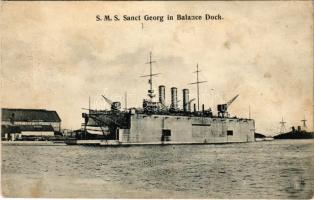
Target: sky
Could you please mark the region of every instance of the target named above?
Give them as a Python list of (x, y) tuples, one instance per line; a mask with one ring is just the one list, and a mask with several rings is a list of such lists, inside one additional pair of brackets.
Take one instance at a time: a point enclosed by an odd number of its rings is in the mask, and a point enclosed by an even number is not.
[[(190, 89), (190, 98), (196, 98), (196, 86), (187, 84), (196, 81), (196, 64), (200, 69), (200, 80), (207, 82), (200, 85), (200, 103), (212, 108), (215, 114), (217, 104), (226, 102), (239, 93), (238, 99), (229, 107), (230, 116), (249, 117), (249, 107), (256, 126), (256, 131), (269, 135), (278, 133), (282, 116), (286, 122), (286, 131), (292, 126), (301, 125), (301, 121), (305, 116), (309, 129), (313, 129), (313, 5), (311, 1), (231, 2), (65, 2), (1, 2), (1, 108), (37, 108), (57, 111), (62, 120), (62, 128), (78, 129), (83, 121), (81, 113), (86, 111), (81, 108), (87, 108), (90, 96), (92, 109), (101, 109), (110, 108), (102, 98), (102, 94), (114, 101), (120, 101), (124, 106), (124, 92), (128, 92), (128, 107), (140, 107), (149, 87), (147, 79), (139, 77), (150, 73), (147, 63), (151, 51), (155, 62), (152, 71), (161, 74), (153, 79), (155, 92), (159, 85), (166, 85), (166, 103), (170, 105), (170, 87), (178, 87), (178, 99), (182, 99), (182, 88)], [(219, 14), (225, 19), (218, 21), (118, 21), (96, 21), (96, 15), (147, 15), (155, 16), (185, 14), (192, 15)]]

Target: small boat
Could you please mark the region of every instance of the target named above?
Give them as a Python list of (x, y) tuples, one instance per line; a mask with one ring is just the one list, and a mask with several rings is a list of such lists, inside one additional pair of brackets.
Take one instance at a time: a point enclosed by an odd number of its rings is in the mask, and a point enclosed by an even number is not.
[(275, 139), (271, 136), (268, 136), (264, 138), (264, 141), (271, 141)]

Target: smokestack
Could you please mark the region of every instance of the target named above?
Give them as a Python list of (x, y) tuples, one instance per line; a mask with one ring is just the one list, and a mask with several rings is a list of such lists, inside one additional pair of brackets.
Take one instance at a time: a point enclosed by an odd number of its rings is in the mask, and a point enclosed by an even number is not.
[(194, 112), (196, 112), (196, 104), (194, 102), (193, 106), (194, 104)]
[(202, 104), (202, 111), (204, 114), (205, 109), (204, 104)]
[(176, 87), (172, 87), (171, 90), (171, 109), (176, 110), (177, 110), (178, 106), (177, 93), (177, 89)]
[(163, 105), (165, 105), (165, 86), (164, 85), (160, 85), (159, 88), (159, 102)]
[(189, 90), (187, 89), (183, 89), (183, 108), (184, 112), (186, 112), (190, 111), (189, 100)]

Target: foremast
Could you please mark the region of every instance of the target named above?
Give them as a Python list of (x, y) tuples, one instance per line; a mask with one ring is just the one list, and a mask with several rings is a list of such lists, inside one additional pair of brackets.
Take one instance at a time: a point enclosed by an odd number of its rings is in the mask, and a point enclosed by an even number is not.
[(152, 101), (152, 100), (156, 95), (154, 94), (153, 85), (153, 77), (159, 75), (159, 73), (155, 73), (155, 74), (153, 73), (152, 64), (156, 62), (157, 61), (153, 61), (152, 58), (152, 52), (150, 52), (149, 60), (150, 61), (144, 64), (149, 64), (150, 68), (150, 73), (148, 75), (144, 75), (140, 77), (149, 77), (148, 84), (149, 82), (149, 87), (148, 94), (147, 94), (151, 101)]
[(156, 62), (157, 61), (152, 60), (152, 52), (150, 52), (149, 57), (149, 62), (148, 62), (145, 64), (149, 64), (150, 69), (150, 73), (148, 75), (144, 75), (140, 77), (149, 77), (148, 84), (149, 82), (149, 86), (148, 95), (149, 99), (144, 99), (143, 102), (143, 107), (144, 111), (149, 113), (151, 112), (155, 112), (159, 110), (160, 110), (160, 103), (158, 102), (154, 102), (153, 99), (156, 95), (154, 94), (153, 85), (153, 77), (158, 75), (161, 73), (153, 73), (153, 68), (152, 64)]

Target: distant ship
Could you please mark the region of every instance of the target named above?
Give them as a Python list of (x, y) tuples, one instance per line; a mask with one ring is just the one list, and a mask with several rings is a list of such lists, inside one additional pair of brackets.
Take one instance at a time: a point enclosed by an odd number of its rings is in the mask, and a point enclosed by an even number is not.
[[(304, 119), (300, 121), (303, 123), (303, 126), (298, 126), (297, 129), (293, 126), (291, 127), (291, 131), (287, 132), (283, 132), (275, 136), (274, 135), (274, 139), (314, 139), (314, 132), (309, 132), (305, 129), (307, 129), (306, 123), (306, 119), (304, 117)], [(283, 117), (281, 123), (280, 121), (281, 127), (282, 131), (286, 122), (284, 122)]]
[(314, 132), (309, 132), (305, 130), (301, 130), (301, 128), (299, 125), (297, 130), (293, 127), (292, 126), (292, 130), (289, 132), (279, 134), (275, 136), (274, 135), (274, 139), (314, 139)]
[(197, 64), (197, 70), (195, 71), (197, 78), (196, 82), (190, 84), (196, 84), (197, 88), (197, 104), (193, 104), (193, 111), (190, 104), (196, 99), (189, 99), (189, 89), (182, 89), (182, 104), (180, 109), (179, 102), (177, 94), (179, 90), (175, 87), (171, 87), (170, 91), (171, 95), (171, 105), (166, 105), (166, 88), (163, 84), (158, 87), (158, 101), (155, 100), (155, 94), (153, 88), (153, 77), (157, 75), (152, 72), (152, 56), (150, 52), (150, 59), (148, 63), (150, 67), (150, 74), (141, 77), (148, 77), (149, 88), (148, 93), (148, 98), (143, 100), (142, 108), (121, 108), (121, 102), (113, 101), (103, 95), (103, 97), (110, 106), (111, 110), (100, 110), (88, 109), (88, 112), (83, 113), (84, 122), (82, 128), (82, 134), (77, 140), (67, 141), (67, 144), (120, 145), (141, 145), (164, 144), (206, 144), (229, 143), (254, 142), (255, 123), (253, 119), (231, 117), (228, 112), (228, 108), (235, 100), (240, 95), (237, 95), (226, 103), (217, 105), (218, 115), (213, 114), (211, 108), (206, 109), (203, 103), (200, 110), (199, 95), (199, 84), (206, 81), (199, 81), (199, 70)]

